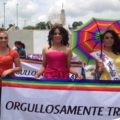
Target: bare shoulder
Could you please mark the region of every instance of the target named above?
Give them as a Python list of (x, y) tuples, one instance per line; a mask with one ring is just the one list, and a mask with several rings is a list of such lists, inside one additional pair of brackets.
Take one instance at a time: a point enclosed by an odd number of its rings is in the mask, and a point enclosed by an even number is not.
[(42, 51), (44, 53), (46, 53), (48, 51), (48, 47), (44, 47)]
[(70, 52), (72, 51), (70, 47), (66, 47), (66, 49), (69, 53)]
[(72, 53), (72, 51), (70, 47), (65, 47), (66, 52), (67, 54)]

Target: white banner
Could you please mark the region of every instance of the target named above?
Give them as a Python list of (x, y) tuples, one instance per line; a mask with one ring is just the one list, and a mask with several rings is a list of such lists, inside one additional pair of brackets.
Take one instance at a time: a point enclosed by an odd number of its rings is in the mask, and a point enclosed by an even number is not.
[[(34, 77), (36, 73), (40, 68), (42, 64), (42, 62), (33, 60), (27, 60), (23, 59), (23, 61), (21, 58), (22, 72), (20, 72), (16, 74), (14, 74), (18, 77)], [(81, 70), (80, 63), (79, 65), (77, 62), (73, 64), (72, 62), (72, 65), (76, 71), (80, 72), (81, 74)], [(70, 78), (73, 79), (75, 78), (75, 76), (71, 74), (70, 73)], [(43, 76), (40, 76), (40, 78), (43, 78)]]
[(19, 77), (34, 77), (36, 73), (40, 68), (41, 66), (41, 62), (36, 61), (32, 60), (21, 60), (22, 70), (22, 72), (17, 73), (16, 76)]
[(30, 80), (19, 80), (15, 80), (3, 81), (2, 98), (2, 105), (1, 120), (112, 120), (116, 119), (120, 117), (120, 82), (119, 82), (117, 87), (116, 84), (110, 84), (106, 85), (106, 89), (105, 87), (102, 80), (102, 82), (98, 87), (98, 83), (85, 82), (81, 81), (77, 82), (77, 84), (73, 82), (65, 82), (63, 79), (63, 82), (59, 82), (58, 80), (54, 81), (45, 80), (41, 81), (35, 80), (28, 82)]

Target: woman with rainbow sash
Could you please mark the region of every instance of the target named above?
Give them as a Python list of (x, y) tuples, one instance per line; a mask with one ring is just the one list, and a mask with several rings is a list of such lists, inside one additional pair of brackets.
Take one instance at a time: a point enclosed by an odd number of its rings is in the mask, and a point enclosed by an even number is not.
[(101, 73), (100, 80), (120, 80), (120, 46), (119, 48), (120, 44), (120, 39), (118, 35), (115, 31), (111, 30), (107, 30), (102, 36), (103, 47), (102, 56), (103, 57), (99, 57), (101, 56), (101, 53), (100, 52), (96, 52), (92, 54), (97, 60), (97, 66), (98, 66), (96, 70), (97, 72)]

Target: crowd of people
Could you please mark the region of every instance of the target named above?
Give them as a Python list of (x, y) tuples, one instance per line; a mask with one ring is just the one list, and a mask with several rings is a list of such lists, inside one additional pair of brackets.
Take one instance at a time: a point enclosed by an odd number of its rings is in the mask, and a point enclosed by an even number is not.
[[(49, 79), (69, 79), (69, 73), (74, 74), (76, 78), (82, 79), (86, 79), (85, 71), (84, 70), (84, 66), (81, 66), (82, 70), (82, 72), (81, 73), (75, 70), (71, 65), (72, 55), (72, 51), (69, 45), (69, 37), (68, 33), (66, 29), (60, 25), (56, 25), (49, 31), (48, 40), (48, 46), (43, 49), (42, 56), (43, 57), (42, 66), (37, 72), (34, 77), (38, 79), (41, 75), (45, 76), (43, 77)], [(101, 38), (102, 38), (102, 42), (103, 46), (102, 51), (102, 55), (99, 51), (100, 54), (101, 55), (94, 59), (96, 59), (96, 67), (91, 73), (95, 78), (95, 80), (120, 80), (120, 39), (117, 33), (113, 30), (106, 30), (103, 34)], [(15, 73), (22, 71), (22, 67), (21, 65), (20, 58), (25, 57), (26, 57), (25, 46), (21, 41), (16, 41), (15, 43), (15, 47), (11, 49), (8, 44), (9, 40), (8, 33), (5, 31), (1, 30), (0, 33), (0, 81), (1, 83), (1, 78), (8, 76), (14, 76)], [(1, 92), (1, 87), (0, 89), (0, 94)]]
[[(79, 72), (74, 69), (73, 68), (70, 63), (71, 63), (72, 57), (72, 51), (69, 45), (69, 36), (68, 32), (63, 26), (59, 25), (54, 25), (49, 32), (48, 39), (48, 46), (43, 49), (42, 56), (43, 60), (42, 63), (42, 67), (37, 72), (35, 75), (35, 78), (39, 78), (42, 74), (45, 78), (59, 78), (68, 79), (70, 73), (75, 75), (76, 78), (82, 79), (86, 79), (85, 71), (84, 70), (84, 66), (81, 66), (82, 72)], [(101, 38), (102, 38), (102, 42), (103, 46), (102, 51), (102, 57), (98, 58), (100, 59), (95, 58), (96, 60), (96, 67), (91, 73), (95, 78), (93, 79), (107, 80), (120, 79), (120, 46), (120, 39), (117, 33), (113, 30), (109, 30), (105, 31)], [(1, 30), (0, 33), (0, 78), (7, 76), (14, 76), (14, 73), (21, 71), (22, 69), (20, 61), (20, 58), (24, 58), (26, 57), (25, 44), (20, 41), (15, 41), (14, 48), (11, 49), (8, 44), (9, 38), (7, 32)], [(13, 66), (14, 63), (14, 68)]]

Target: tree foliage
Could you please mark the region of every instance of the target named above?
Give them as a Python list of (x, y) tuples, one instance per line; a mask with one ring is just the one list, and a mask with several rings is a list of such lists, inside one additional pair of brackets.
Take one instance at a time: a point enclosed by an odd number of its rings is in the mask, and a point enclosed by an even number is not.
[(23, 27), (23, 29), (27, 29), (31, 30), (35, 29), (35, 27), (30, 25), (29, 25), (25, 27)]
[(74, 21), (72, 25), (73, 29), (75, 29), (83, 24), (83, 22), (82, 21), (76, 22), (78, 21)]
[(46, 29), (46, 23), (44, 22), (40, 22), (36, 24), (35, 28), (38, 29), (42, 29), (40, 30)]
[[(44, 22), (45, 21), (41, 21), (34, 26), (29, 25), (24, 27), (23, 29), (32, 29), (30, 30), (37, 29), (42, 30), (49, 29), (53, 26), (50, 21)], [(74, 21), (72, 24), (72, 29), (75, 29), (83, 24), (83, 22), (81, 21)]]
[(51, 27), (51, 25), (49, 21), (47, 22), (45, 22), (43, 21), (38, 23), (34, 26), (29, 25), (22, 28), (25, 29), (32, 29), (30, 30), (36, 29), (43, 30), (52, 28)]

